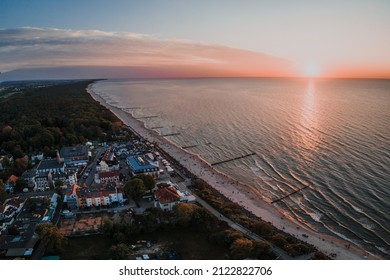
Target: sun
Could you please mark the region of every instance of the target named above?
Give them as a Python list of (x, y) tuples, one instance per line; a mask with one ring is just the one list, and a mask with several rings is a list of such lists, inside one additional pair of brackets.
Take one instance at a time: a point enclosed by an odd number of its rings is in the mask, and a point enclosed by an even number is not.
[(320, 68), (317, 64), (311, 63), (304, 65), (303, 70), (303, 75), (307, 77), (318, 77), (320, 74)]

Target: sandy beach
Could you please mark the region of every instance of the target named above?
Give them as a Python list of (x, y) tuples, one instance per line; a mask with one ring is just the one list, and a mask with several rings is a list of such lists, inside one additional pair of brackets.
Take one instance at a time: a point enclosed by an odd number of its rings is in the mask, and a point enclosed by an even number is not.
[[(276, 227), (304, 241), (313, 245), (326, 254), (336, 254), (335, 259), (351, 260), (362, 259), (378, 259), (379, 257), (371, 254), (347, 241), (340, 239), (321, 233), (313, 231), (289, 219), (281, 213), (272, 205), (264, 200), (261, 194), (253, 187), (240, 183), (226, 175), (219, 172), (212, 167), (197, 155), (192, 154), (164, 138), (155, 131), (147, 129), (142, 122), (134, 118), (128, 113), (107, 103), (98, 95), (93, 92), (90, 85), (87, 90), (93, 98), (111, 111), (128, 126), (135, 132), (148, 141), (156, 143), (160, 148), (170, 155), (191, 172), (211, 185), (211, 186), (230, 199), (264, 220), (271, 223)], [(307, 238), (303, 237), (303, 234), (310, 236)]]

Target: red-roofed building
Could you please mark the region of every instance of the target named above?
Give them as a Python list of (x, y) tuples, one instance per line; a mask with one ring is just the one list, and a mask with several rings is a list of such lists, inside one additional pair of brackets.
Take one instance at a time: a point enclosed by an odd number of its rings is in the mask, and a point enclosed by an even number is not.
[(115, 170), (114, 171), (104, 172), (99, 173), (99, 183), (117, 182), (119, 182), (120, 178), (120, 172)]
[(167, 210), (171, 211), (173, 206), (178, 203), (180, 202), (180, 200), (181, 196), (173, 186), (163, 186), (156, 190), (154, 194), (155, 198), (155, 207), (159, 207), (164, 210), (167, 211)]

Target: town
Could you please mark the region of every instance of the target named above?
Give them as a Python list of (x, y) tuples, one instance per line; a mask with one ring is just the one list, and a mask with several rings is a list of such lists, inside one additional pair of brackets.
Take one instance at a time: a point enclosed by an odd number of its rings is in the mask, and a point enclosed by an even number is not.
[[(173, 152), (168, 148), (177, 146), (143, 136), (136, 129), (119, 118), (109, 109), (96, 102), (85, 89), (94, 81), (62, 81), (26, 83), (8, 83), (0, 103), (2, 129), (0, 131), (0, 258), (5, 259), (210, 259), (323, 259), (328, 257), (303, 240), (311, 239), (296, 226), (297, 234), (288, 234), (237, 203), (217, 188), (231, 186), (233, 195), (240, 184), (189, 153)], [(213, 180), (207, 180), (206, 174), (210, 175)], [(128, 116), (120, 116), (128, 121)], [(280, 222), (286, 221), (281, 217)]]
[[(134, 214), (141, 214), (148, 208), (157, 207), (165, 211), (171, 211), (173, 206), (180, 202), (194, 203), (196, 200), (187, 187), (191, 180), (172, 167), (168, 160), (163, 158), (151, 143), (141, 140), (135, 140), (122, 143), (116, 143), (109, 144), (88, 142), (83, 145), (62, 148), (54, 159), (44, 159), (43, 154), (33, 155), (28, 159), (37, 163), (33, 168), (25, 171), (21, 177), (25, 184), (21, 193), (14, 193), (19, 178), (12, 174), (5, 184), (6, 191), (11, 195), (0, 208), (0, 230), (1, 234), (0, 245), (0, 256), (6, 258), (37, 258), (34, 254), (39, 245), (39, 239), (35, 231), (39, 223), (49, 222), (58, 226), (63, 236), (81, 235), (101, 232), (103, 224), (101, 213), (116, 213), (120, 211), (129, 211)], [(142, 177), (153, 184), (143, 187), (137, 192), (126, 192), (126, 182), (131, 182), (131, 178)], [(77, 215), (84, 216), (90, 214), (88, 219), (76, 218)], [(11, 157), (6, 161), (13, 161)]]

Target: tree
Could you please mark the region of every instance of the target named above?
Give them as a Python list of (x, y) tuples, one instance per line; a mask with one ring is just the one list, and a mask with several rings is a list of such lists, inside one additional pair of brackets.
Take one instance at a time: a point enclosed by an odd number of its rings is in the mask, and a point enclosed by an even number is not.
[(103, 221), (103, 226), (102, 228), (104, 233), (108, 235), (111, 235), (113, 231), (113, 223), (111, 219), (107, 218), (106, 217)]
[(239, 238), (234, 241), (230, 247), (230, 251), (231, 255), (234, 259), (242, 259), (247, 258), (252, 256), (253, 244), (254, 243), (250, 240), (246, 238)]
[(264, 241), (253, 241), (252, 253), (252, 257), (258, 259), (274, 259), (275, 257), (275, 256), (269, 243)]
[(156, 182), (153, 176), (148, 174), (141, 174), (136, 176), (136, 178), (138, 178), (142, 180), (147, 190), (151, 191), (156, 185)]
[(23, 190), (23, 189), (27, 187), (27, 183), (25, 181), (22, 177), (19, 177), (16, 182), (15, 187), (15, 191), (18, 192), (22, 192)]
[(172, 209), (176, 217), (179, 224), (183, 226), (188, 226), (192, 220), (193, 219), (193, 215), (196, 210), (196, 208), (200, 208), (199, 207), (193, 204), (183, 203), (179, 203), (175, 205), (174, 204), (173, 209)]
[(267, 237), (271, 235), (273, 229), (271, 225), (269, 223), (261, 221), (256, 221), (252, 226), (252, 231), (262, 236), (263, 236)]
[(282, 234), (279, 233), (272, 236), (271, 242), (272, 240), (272, 243), (281, 248), (285, 248), (283, 247), (288, 244), (288, 242)]
[(142, 197), (146, 190), (144, 183), (141, 179), (137, 178), (135, 178), (128, 181), (125, 186), (124, 189), (125, 192), (128, 197), (133, 199), (136, 201), (140, 198)]
[(55, 224), (47, 223), (42, 223), (37, 226), (36, 230), (43, 243), (48, 250), (56, 252), (60, 251), (65, 240), (65, 239), (59, 228), (54, 225)]
[(121, 244), (111, 246), (109, 252), (110, 250), (110, 254), (112, 258), (112, 259), (119, 260), (123, 260), (128, 258), (128, 246), (125, 244), (121, 243)]
[(2, 180), (0, 178), (0, 204), (3, 204), (7, 197), (7, 192), (6, 192), (4, 184)]

